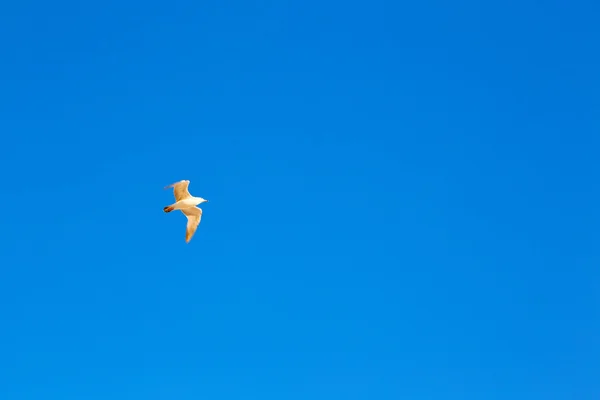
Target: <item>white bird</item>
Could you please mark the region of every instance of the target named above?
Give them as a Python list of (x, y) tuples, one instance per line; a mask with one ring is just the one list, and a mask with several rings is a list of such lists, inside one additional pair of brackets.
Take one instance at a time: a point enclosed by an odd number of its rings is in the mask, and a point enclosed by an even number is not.
[(209, 201), (199, 197), (191, 196), (188, 190), (189, 180), (182, 180), (167, 186), (163, 189), (173, 188), (176, 202), (163, 208), (164, 212), (168, 213), (174, 210), (179, 210), (187, 217), (186, 238), (186, 243), (189, 243), (199, 224), (202, 216), (202, 209), (196, 207), (198, 204)]

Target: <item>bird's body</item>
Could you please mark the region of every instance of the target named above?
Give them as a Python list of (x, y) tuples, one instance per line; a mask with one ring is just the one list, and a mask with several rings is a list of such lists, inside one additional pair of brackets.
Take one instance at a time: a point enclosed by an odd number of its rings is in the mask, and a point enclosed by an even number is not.
[(190, 207), (194, 207), (203, 202), (203, 199), (195, 197), (191, 196), (193, 197), (186, 198), (178, 201), (170, 206), (166, 207), (165, 208), (165, 209), (170, 208), (171, 210), (169, 211), (176, 210), (182, 210)]
[(201, 203), (209, 201), (199, 197), (191, 196), (188, 190), (189, 180), (182, 180), (165, 187), (165, 189), (173, 187), (174, 189), (174, 194), (176, 202), (163, 208), (164, 212), (168, 213), (174, 210), (180, 210), (187, 218), (186, 237), (186, 241), (188, 244), (195, 232), (200, 222), (202, 215), (202, 210), (196, 206)]

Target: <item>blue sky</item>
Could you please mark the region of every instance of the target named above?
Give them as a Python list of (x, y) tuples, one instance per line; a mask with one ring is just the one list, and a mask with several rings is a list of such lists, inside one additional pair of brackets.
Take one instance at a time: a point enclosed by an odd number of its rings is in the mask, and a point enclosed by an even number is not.
[[(349, 399), (597, 399), (600, 392), (599, 262), (600, 146), (599, 4), (591, 1), (419, 2), (257, 1), (201, 2), (12, 2), (0, 11), (1, 86), (0, 205), (0, 399)], [(174, 200), (164, 185), (189, 178), (191, 193), (209, 199), (193, 242), (185, 244), (185, 216), (161, 211)]]

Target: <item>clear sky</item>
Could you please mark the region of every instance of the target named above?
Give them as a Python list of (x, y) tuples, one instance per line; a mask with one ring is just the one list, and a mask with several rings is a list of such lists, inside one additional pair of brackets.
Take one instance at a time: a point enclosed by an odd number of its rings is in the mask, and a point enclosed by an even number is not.
[[(600, 158), (600, 4), (596, 1), (296, 1), (154, 1), (44, 2), (37, 0), (5, 2), (0, 11), (0, 203), (0, 396), (3, 400), (158, 399), (306, 399), (597, 400), (600, 393)], [(200, 227), (190, 244), (185, 244), (185, 216), (162, 211), (174, 198), (163, 186), (189, 178), (191, 193), (208, 199)]]

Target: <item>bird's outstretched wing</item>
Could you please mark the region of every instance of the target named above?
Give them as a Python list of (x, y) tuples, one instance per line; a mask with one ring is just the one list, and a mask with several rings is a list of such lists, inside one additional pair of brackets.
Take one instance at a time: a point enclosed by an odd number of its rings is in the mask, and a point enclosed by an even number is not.
[(202, 210), (197, 207), (192, 207), (179, 210), (187, 217), (186, 238), (186, 243), (189, 243), (193, 236), (201, 220), (202, 214)]
[(168, 189), (172, 187), (174, 190), (174, 194), (176, 202), (191, 197), (191, 196), (188, 190), (188, 186), (190, 182), (189, 180), (182, 180), (180, 181), (172, 184), (165, 187), (164, 189)]

